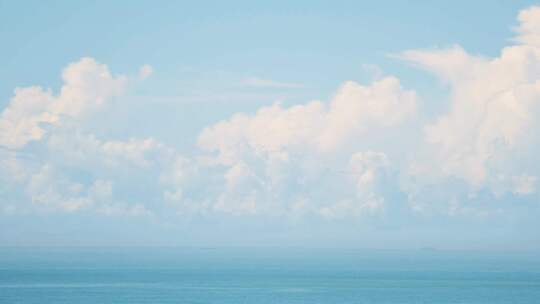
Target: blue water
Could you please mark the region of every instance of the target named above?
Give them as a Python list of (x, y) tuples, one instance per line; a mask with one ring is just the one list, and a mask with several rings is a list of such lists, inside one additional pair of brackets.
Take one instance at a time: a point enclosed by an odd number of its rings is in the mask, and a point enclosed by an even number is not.
[(172, 248), (166, 249), (137, 248), (37, 249), (0, 249), (0, 303), (191, 303), (450, 303), (514, 303), (540, 303), (540, 257), (521, 254), (421, 251), (383, 251), (261, 248), (255, 249)]

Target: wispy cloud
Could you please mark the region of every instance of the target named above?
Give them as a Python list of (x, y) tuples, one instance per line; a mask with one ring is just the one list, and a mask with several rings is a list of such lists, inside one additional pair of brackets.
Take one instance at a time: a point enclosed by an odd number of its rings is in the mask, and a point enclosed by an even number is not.
[(269, 79), (267, 79), (256, 77), (250, 77), (243, 80), (242, 83), (243, 86), (254, 87), (265, 88), (269, 88), (294, 89), (298, 89), (306, 87), (304, 86), (306, 85), (300, 83), (284, 82), (277, 81)]

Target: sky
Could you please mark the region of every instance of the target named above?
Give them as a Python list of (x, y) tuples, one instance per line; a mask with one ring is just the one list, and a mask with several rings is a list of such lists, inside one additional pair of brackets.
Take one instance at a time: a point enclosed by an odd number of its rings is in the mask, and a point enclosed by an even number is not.
[(274, 1), (264, 4), (251, 1), (207, 2), (94, 1), (0, 1), (0, 246), (281, 246), (346, 248), (475, 250), (540, 252), (540, 177), (540, 5), (530, 1), (416, 1), (380, 1), (374, 4), (361, 1)]

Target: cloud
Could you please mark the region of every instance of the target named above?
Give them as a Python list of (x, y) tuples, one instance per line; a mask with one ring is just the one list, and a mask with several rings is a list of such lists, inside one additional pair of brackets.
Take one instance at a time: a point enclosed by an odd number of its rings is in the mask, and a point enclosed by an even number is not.
[(540, 7), (536, 6), (531, 7), (520, 12), (518, 16), (519, 26), (515, 29), (518, 35), (517, 35), (514, 40), (526, 45), (534, 45), (538, 47), (540, 46)]
[[(92, 123), (96, 121), (88, 117), (105, 110), (105, 106), (111, 99), (124, 93), (130, 78), (121, 75), (113, 76), (106, 65), (102, 64), (91, 58), (83, 58), (67, 66), (62, 73), (63, 84), (58, 94), (54, 95), (50, 89), (45, 90), (40, 87), (16, 88), (14, 96), (0, 116), (0, 143), (2, 159), (0, 163), (0, 176), (12, 200), (22, 201), (12, 211), (33, 209), (73, 212), (86, 210), (107, 215), (139, 215), (151, 213), (141, 203), (123, 198), (122, 192), (117, 196), (113, 190), (113, 184), (117, 184), (122, 188), (132, 179), (162, 168), (169, 159), (174, 159), (176, 152), (153, 138), (131, 138), (126, 140), (100, 139), (86, 131), (82, 121)], [(20, 185), (24, 188), (23, 192), (16, 190)], [(148, 67), (143, 67), (142, 71), (149, 72)], [(27, 199), (32, 205), (23, 204)], [(154, 173), (159, 176), (160, 172)]]
[(139, 70), (138, 76), (140, 80), (143, 80), (149, 77), (153, 74), (153, 67), (150, 65), (146, 64), (142, 66), (141, 67)]
[[(165, 142), (156, 135), (121, 137), (120, 133), (92, 132), (100, 114), (107, 113), (107, 104), (127, 91), (132, 79), (144, 80), (153, 72), (151, 66), (145, 64), (134, 77), (112, 74), (107, 66), (87, 57), (67, 66), (62, 73), (63, 83), (58, 93), (37, 86), (18, 88), (0, 117), (0, 193), (7, 196), (0, 209), (14, 214), (18, 209), (61, 212), (90, 212), (106, 216), (132, 216), (189, 217), (218, 215), (293, 218), (308, 216), (330, 220), (387, 219), (394, 213), (405, 208), (413, 215), (442, 214), (449, 216), (483, 217), (501, 214), (510, 208), (503, 203), (538, 198), (537, 186), (540, 173), (540, 53), (537, 6), (520, 12), (514, 45), (503, 48), (499, 56), (491, 58), (471, 54), (458, 44), (448, 48), (404, 51), (399, 57), (433, 74), (449, 87), (448, 108), (435, 117), (424, 117), (417, 91), (403, 86), (397, 77), (383, 75), (370, 65), (375, 80), (368, 85), (346, 80), (327, 101), (316, 100), (290, 106), (279, 103), (261, 107), (252, 113), (236, 113), (225, 119), (208, 125), (198, 134), (196, 146), (180, 154), (175, 142)], [(290, 89), (304, 87), (300, 84), (279, 82), (251, 77), (244, 82), (245, 86)]]
[(348, 217), (358, 217), (364, 214), (375, 214), (384, 212), (385, 206), (385, 199), (382, 193), (379, 189), (382, 177), (390, 165), (387, 157), (384, 153), (371, 151), (359, 152), (351, 155), (349, 163), (350, 167), (350, 177), (354, 180), (356, 188), (356, 199), (349, 199), (340, 201), (320, 208), (319, 212), (323, 217), (332, 219)]
[[(395, 128), (412, 119), (416, 112), (416, 94), (412, 91), (404, 90), (397, 79), (393, 77), (387, 77), (368, 86), (361, 85), (351, 81), (344, 83), (329, 103), (314, 101), (284, 109), (279, 103), (259, 109), (255, 115), (237, 114), (228, 120), (220, 122), (203, 130), (198, 141), (199, 147), (208, 152), (215, 152), (214, 156), (209, 156), (208, 164), (226, 166), (223, 178), (226, 186), (216, 205), (216, 209), (232, 213), (286, 213), (297, 201), (306, 201), (304, 191), (313, 191), (325, 171), (320, 165), (325, 162), (337, 167), (346, 164), (348, 149), (369, 143), (372, 137), (384, 137), (387, 130)], [(366, 194), (350, 198), (354, 202), (338, 203), (339, 199), (333, 198), (318, 199), (310, 205), (305, 207), (324, 216), (331, 217), (338, 213), (337, 209), (355, 208), (353, 214), (360, 214), (356, 208), (365, 209), (375, 209), (382, 205), (383, 199), (370, 195), (366, 189)], [(368, 189), (373, 181), (367, 181), (369, 175), (374, 173), (373, 169), (368, 169), (364, 178), (364, 186)], [(366, 158), (386, 158), (385, 154), (366, 154)], [(364, 153), (360, 152), (355, 159), (355, 165)], [(349, 191), (354, 192), (354, 187), (348, 186)], [(363, 183), (358, 181), (357, 188)]]
[(265, 154), (270, 158), (288, 158), (287, 150), (298, 148), (311, 148), (315, 151), (323, 151), (336, 149), (351, 139), (374, 129), (382, 129), (397, 125), (414, 116), (416, 108), (416, 92), (402, 89), (398, 79), (391, 77), (387, 77), (367, 87), (351, 81), (347, 82), (341, 86), (332, 100), (327, 104), (317, 101), (284, 109), (279, 103), (259, 109), (254, 116), (243, 114), (236, 114), (229, 120), (220, 122), (203, 130), (198, 141), (200, 148), (209, 151), (217, 151), (219, 155), (218, 161), (225, 164), (229, 164), (238, 160), (246, 150), (255, 151), (260, 154)]
[(540, 10), (537, 6), (521, 11), (518, 18), (520, 22), (515, 39), (519, 43), (502, 49), (499, 56), (492, 58), (471, 55), (459, 46), (443, 49), (403, 51), (401, 57), (436, 75), (450, 87), (450, 105), (447, 112), (424, 124), (424, 142), (416, 159), (412, 161), (407, 172), (409, 182), (405, 182), (403, 188), (409, 195), (411, 206), (417, 210), (433, 209), (432, 201), (448, 202), (450, 213), (456, 214), (457, 210), (465, 210), (469, 213), (486, 214), (486, 210), (476, 209), (471, 206), (456, 208), (466, 202), (474, 202), (478, 194), (487, 190), (496, 200), (506, 195), (529, 196), (536, 193), (536, 185), (540, 169), (538, 156), (540, 151), (540, 44), (535, 40), (540, 33), (536, 16)]
[[(96, 179), (92, 179), (88, 180), (77, 176), (71, 176), (65, 172), (61, 165), (48, 162), (43, 165), (30, 175), (26, 184), (25, 192), (31, 201), (32, 205), (30, 209), (35, 209), (50, 212), (91, 212), (108, 216), (149, 216), (153, 213), (143, 204), (135, 202), (129, 202), (123, 201), (115, 195), (114, 184), (112, 180)], [(19, 203), (18, 206), (13, 206), (12, 212), (15, 213), (17, 209), (24, 210), (28, 210), (28, 206)]]
[[(153, 211), (149, 209), (149, 205), (155, 204), (157, 210), (162, 201), (175, 203), (177, 208), (181, 208), (184, 198), (182, 194), (189, 174), (194, 172), (189, 159), (183, 157), (174, 149), (153, 138), (145, 138), (141, 139), (131, 138), (127, 140), (101, 140), (92, 135), (85, 135), (75, 131), (51, 135), (47, 143), (48, 152), (55, 156), (48, 160), (60, 166), (70, 168), (77, 168), (78, 174), (106, 178), (124, 190), (116, 195), (112, 195), (106, 200), (111, 203), (95, 206), (91, 209), (99, 214), (110, 215), (154, 215)], [(91, 189), (92, 194), (111, 193), (109, 184), (97, 183)], [(144, 192), (134, 198), (133, 194), (136, 186), (142, 184)], [(144, 200), (146, 204), (141, 203), (140, 200)]]
[(537, 176), (533, 176), (522, 175), (518, 176), (513, 176), (512, 179), (513, 184), (511, 188), (512, 188), (512, 192), (522, 195), (529, 194), (536, 192), (536, 185), (538, 178)]
[(302, 84), (298, 83), (294, 83), (282, 82), (266, 79), (255, 77), (251, 77), (242, 81), (242, 85), (250, 87), (264, 88), (285, 89), (298, 89), (306, 87)]
[(38, 86), (15, 89), (15, 95), (0, 115), (0, 145), (11, 148), (21, 148), (31, 141), (36, 141), (42, 139), (46, 132), (46, 125), (58, 125), (66, 118), (77, 118), (101, 106), (114, 96), (121, 94), (127, 83), (127, 78), (123, 76), (113, 77), (107, 67), (91, 58), (83, 58), (77, 62), (70, 64), (62, 73), (63, 84), (58, 95), (54, 96), (50, 89), (46, 90)]
[(59, 120), (57, 116), (48, 112), (48, 107), (55, 101), (50, 92), (37, 87), (29, 87), (31, 88), (16, 89), (15, 94), (7, 108), (1, 113), (0, 120), (0, 144), (5, 147), (14, 148), (19, 148), (25, 145), (29, 141), (41, 139), (44, 135), (45, 131), (41, 124), (50, 123), (55, 123)]
[[(482, 203), (473, 206), (462, 206), (464, 202), (475, 201), (478, 194), (488, 190), (494, 200), (507, 195), (527, 196), (535, 193), (539, 167), (540, 137), (540, 49), (534, 38), (537, 34), (536, 19), (537, 7), (520, 12), (517, 40), (519, 44), (506, 47), (497, 58), (491, 58), (472, 55), (458, 45), (446, 49), (412, 50), (403, 52), (400, 57), (434, 74), (451, 88), (449, 109), (438, 117), (421, 122), (423, 133), (415, 135), (423, 139), (416, 142), (414, 130), (408, 122), (415, 118), (418, 104), (415, 91), (403, 89), (396, 77), (386, 77), (366, 86), (353, 82), (344, 82), (330, 102), (313, 101), (306, 104), (283, 108), (279, 103), (261, 108), (253, 115), (239, 113), (204, 130), (198, 140), (199, 147), (206, 151), (215, 153), (208, 163), (226, 167), (223, 177), (227, 186), (219, 205), (223, 211), (252, 213), (303, 209), (330, 218), (362, 213), (366, 210), (385, 210), (385, 192), (401, 192), (408, 196), (410, 207), (417, 212), (425, 212), (437, 206), (432, 200), (440, 202), (448, 214), (487, 215), (489, 207)], [(374, 149), (372, 157), (386, 160), (387, 165), (374, 169), (367, 169), (356, 182), (357, 196), (351, 198), (350, 186), (345, 179), (334, 178), (334, 182), (343, 182), (343, 197), (334, 192), (327, 198), (313, 198), (306, 192), (315, 191), (315, 181), (322, 176), (318, 168), (322, 162), (334, 167), (342, 167), (347, 158), (365, 156)], [(382, 192), (377, 185), (382, 182), (373, 177), (386, 171), (398, 172), (400, 182), (391, 181)], [(390, 143), (394, 138), (392, 130), (397, 128), (402, 131), (401, 145)], [(396, 155), (395, 149), (412, 157)]]
[(125, 140), (101, 140), (92, 135), (85, 135), (78, 132), (65, 132), (52, 135), (47, 142), (47, 146), (50, 151), (61, 157), (65, 162), (80, 163), (93, 163), (97, 166), (99, 161), (104, 165), (112, 168), (128, 164), (143, 168), (148, 168), (163, 160), (172, 158), (175, 152), (170, 148), (153, 138), (144, 138), (142, 139), (132, 138)]
[[(434, 157), (432, 161), (438, 165), (425, 164), (437, 169), (439, 175), (462, 178), (476, 188), (489, 187), (503, 176), (509, 183), (514, 175), (529, 174), (536, 174), (538, 170), (536, 152), (538, 146), (540, 105), (540, 48), (532, 40), (517, 36), (523, 44), (505, 47), (498, 58), (485, 58), (469, 54), (459, 46), (441, 50), (416, 50), (404, 52), (403, 57), (434, 73), (450, 85), (451, 95), (449, 112), (444, 114), (425, 126), (425, 142)], [(528, 38), (537, 30), (530, 19), (537, 11), (536, 7), (520, 13), (520, 33), (526, 32)]]
[[(146, 216), (155, 214), (149, 207), (152, 203), (161, 198), (165, 185), (170, 185), (177, 193), (182, 191), (182, 180), (177, 177), (170, 180), (161, 179), (161, 175), (177, 176), (181, 174), (177, 165), (171, 168), (167, 166), (176, 158), (181, 158), (173, 149), (153, 139), (130, 139), (126, 141), (97, 139), (92, 135), (82, 135), (77, 131), (52, 134), (43, 146), (49, 156), (28, 162), (18, 160), (10, 168), (16, 164), (22, 166), (13, 168), (22, 172), (18, 180), (14, 185), (19, 184), (25, 187), (24, 196), (17, 199), (24, 202), (24, 197), (28, 198), (32, 205), (19, 204), (18, 209), (23, 210), (37, 209), (61, 212), (90, 212), (110, 216)], [(145, 192), (135, 196), (137, 185), (143, 185)]]
[(26, 190), (31, 199), (34, 204), (55, 209), (71, 212), (91, 207), (95, 204), (101, 201), (110, 199), (112, 192), (112, 185), (109, 181), (97, 180), (90, 185), (74, 182), (62, 176), (55, 167), (50, 164), (44, 164), (40, 170), (31, 176)]

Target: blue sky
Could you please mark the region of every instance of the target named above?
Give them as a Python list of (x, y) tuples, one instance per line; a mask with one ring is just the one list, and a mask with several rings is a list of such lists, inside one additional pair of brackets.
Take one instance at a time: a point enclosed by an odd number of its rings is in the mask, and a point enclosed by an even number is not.
[(0, 150), (0, 242), (8, 246), (119, 245), (255, 245), (340, 246), (395, 249), (433, 247), (447, 249), (540, 250), (538, 175), (540, 95), (540, 12), (532, 1), (419, 2), (395, 1), (376, 3), (349, 2), (277, 1), (267, 4), (244, 2), (167, 3), (158, 6), (150, 2), (0, 1)]

